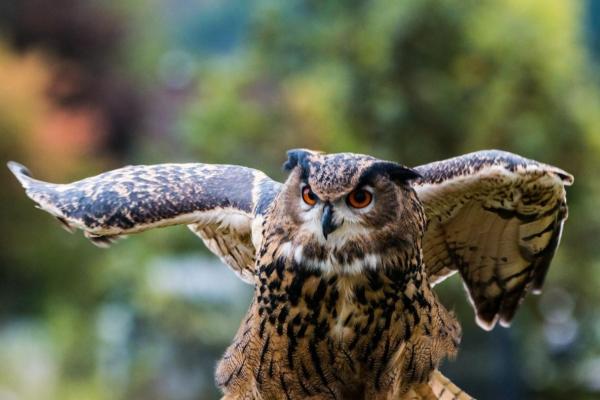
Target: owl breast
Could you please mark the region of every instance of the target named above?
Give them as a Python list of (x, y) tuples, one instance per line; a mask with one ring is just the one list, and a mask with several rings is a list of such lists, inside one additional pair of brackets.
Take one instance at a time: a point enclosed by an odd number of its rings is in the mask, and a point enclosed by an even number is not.
[(412, 265), (380, 271), (369, 267), (356, 274), (340, 274), (297, 263), (294, 258), (279, 257), (274, 261), (262, 264), (258, 269), (255, 297), (247, 317), (217, 370), (218, 383), (226, 393), (250, 393), (256, 389), (275, 398), (304, 398), (312, 396), (319, 398), (373, 398), (377, 395), (401, 391), (412, 382), (426, 380), (441, 358), (454, 351), (457, 342), (458, 328), (454, 320), (439, 306), (423, 280), (417, 258)]

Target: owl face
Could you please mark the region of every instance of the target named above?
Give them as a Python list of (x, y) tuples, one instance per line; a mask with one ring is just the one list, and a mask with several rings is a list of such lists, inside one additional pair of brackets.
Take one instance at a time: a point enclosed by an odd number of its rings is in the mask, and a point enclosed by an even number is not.
[(422, 236), (423, 224), (419, 221), (414, 221), (407, 209), (416, 210), (418, 215), (422, 215), (422, 208), (408, 181), (418, 177), (417, 173), (398, 164), (380, 160), (369, 156), (348, 153), (325, 154), (304, 150), (293, 150), (288, 153), (289, 158), (284, 167), (291, 172), (276, 207), (280, 215), (279, 221), (284, 221), (277, 228), (283, 233), (281, 255), (291, 257), (300, 265), (343, 273), (361, 272), (364, 268), (376, 268), (391, 261), (399, 246), (413, 245)]

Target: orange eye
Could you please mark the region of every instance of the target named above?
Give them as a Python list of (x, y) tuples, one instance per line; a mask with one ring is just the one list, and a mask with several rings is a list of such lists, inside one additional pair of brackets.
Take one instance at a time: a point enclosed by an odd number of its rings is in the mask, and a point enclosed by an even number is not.
[(371, 203), (372, 199), (372, 194), (368, 191), (364, 189), (359, 189), (351, 192), (347, 197), (347, 202), (351, 207), (359, 209), (366, 207)]
[(318, 199), (317, 197), (312, 191), (308, 185), (302, 189), (302, 197), (304, 202), (309, 205), (312, 206), (316, 204)]

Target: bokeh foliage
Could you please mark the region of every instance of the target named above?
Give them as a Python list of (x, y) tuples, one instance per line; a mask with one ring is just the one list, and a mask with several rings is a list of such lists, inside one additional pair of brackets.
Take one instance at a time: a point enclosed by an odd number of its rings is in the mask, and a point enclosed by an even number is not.
[[(455, 309), (464, 326), (463, 348), (457, 360), (445, 364), (444, 371), (478, 398), (592, 399), (600, 393), (600, 250), (595, 242), (600, 232), (598, 160), (600, 153), (600, 101), (595, 60), (588, 50), (586, 31), (589, 18), (585, 2), (532, 0), (469, 0), (277, 1), (269, 0), (205, 2), (172, 1), (80, 2), (61, 0), (47, 19), (62, 23), (31, 25), (36, 7), (6, 9), (0, 28), (0, 157), (22, 160), (42, 177), (65, 181), (126, 163), (192, 161), (244, 164), (261, 169), (278, 179), (285, 179), (280, 169), (286, 149), (300, 147), (367, 153), (413, 165), (485, 148), (501, 148), (559, 166), (575, 175), (576, 183), (569, 191), (570, 217), (542, 298), (528, 298), (510, 330), (479, 331), (456, 278), (439, 288), (445, 304)], [(214, 362), (231, 338), (250, 298), (249, 289), (236, 283), (233, 274), (214, 272), (215, 266), (192, 267), (204, 263), (202, 244), (182, 227), (146, 233), (103, 251), (92, 247), (80, 236), (65, 235), (49, 217), (34, 211), (11, 176), (3, 170), (0, 214), (0, 360), (0, 398), (180, 399), (216, 398), (212, 377)], [(87, 26), (80, 42), (64, 40), (76, 34), (52, 26)], [(113, 29), (93, 29), (108, 20)], [(112, 38), (110, 47), (93, 35)]]

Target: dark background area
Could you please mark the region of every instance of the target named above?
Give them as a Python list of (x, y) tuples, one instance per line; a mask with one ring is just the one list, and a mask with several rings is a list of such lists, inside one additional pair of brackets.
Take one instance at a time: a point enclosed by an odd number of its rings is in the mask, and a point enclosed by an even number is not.
[[(598, 75), (600, 51), (600, 3), (596, 1), (496, 0), (313, 1), (235, 0), (152, 0), (148, 1), (22, 0), (0, 2), (0, 161), (18, 160), (43, 179), (63, 183), (131, 163), (196, 162), (241, 164), (261, 169), (276, 179), (285, 179), (280, 168), (288, 148), (305, 147), (332, 152), (353, 151), (414, 165), (486, 148), (499, 148), (559, 166), (577, 177), (568, 193), (570, 216), (542, 296), (527, 297), (511, 328), (484, 332), (477, 327), (458, 278), (447, 280), (437, 290), (448, 308), (456, 310), (465, 330), (459, 358), (445, 363), (442, 370), (466, 391), (482, 399), (600, 399), (600, 195), (600, 93)], [(229, 343), (250, 300), (251, 290), (218, 262), (185, 227), (156, 230), (121, 241), (108, 250), (96, 249), (79, 234), (69, 236), (46, 214), (35, 210), (6, 168), (0, 173), (0, 400), (57, 399), (210, 399), (219, 397), (213, 382), (214, 364)]]

